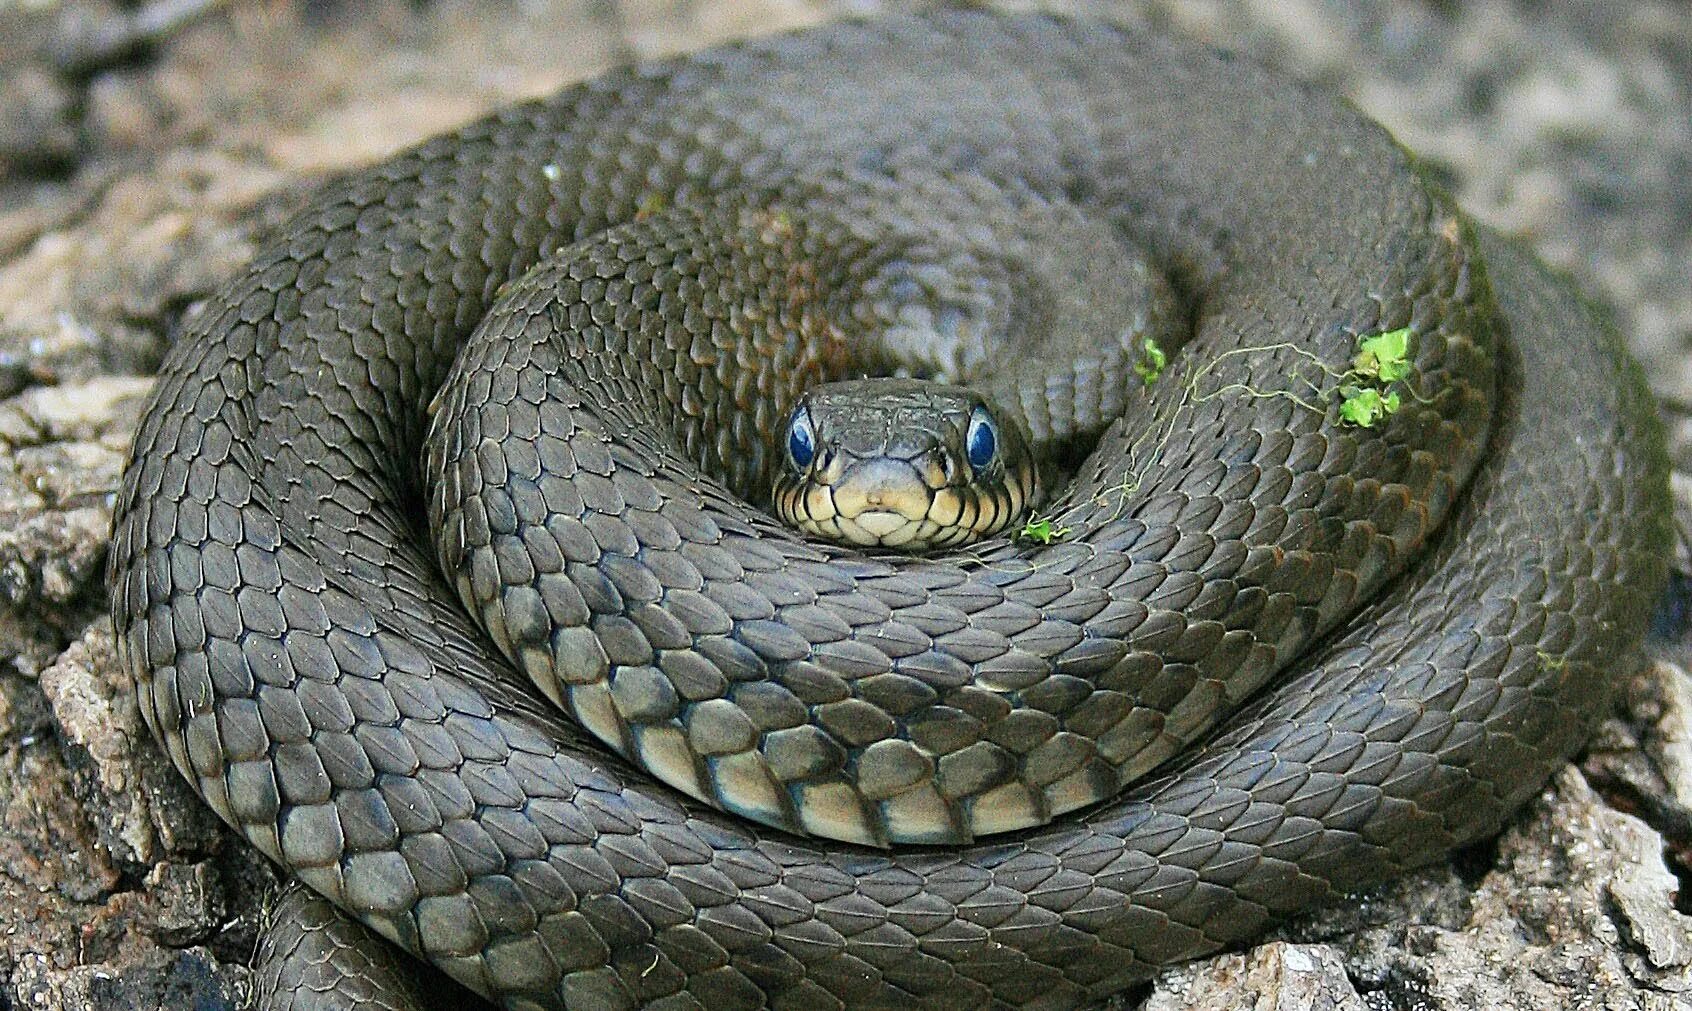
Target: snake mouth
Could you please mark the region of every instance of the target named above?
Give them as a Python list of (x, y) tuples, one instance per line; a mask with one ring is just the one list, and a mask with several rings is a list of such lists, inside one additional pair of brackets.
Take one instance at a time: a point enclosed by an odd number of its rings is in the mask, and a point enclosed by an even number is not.
[[(906, 461), (879, 457), (855, 462), (843, 470), (834, 481), (815, 484), (807, 497), (807, 515), (799, 519), (800, 527), (860, 546), (897, 548), (923, 544), (932, 538), (938, 527), (930, 518), (934, 490), (917, 467)], [(931, 468), (939, 478), (939, 467)]]
[(871, 509), (849, 518), (844, 519), (876, 537), (885, 537), (893, 534), (900, 528), (912, 522), (911, 518), (897, 511), (877, 509)]
[(873, 509), (849, 517), (843, 515), (836, 517), (836, 525), (842, 538), (851, 543), (867, 546), (898, 548), (911, 546), (915, 542), (925, 542), (931, 537), (933, 524), (926, 524), (922, 518), (913, 519), (898, 511)]

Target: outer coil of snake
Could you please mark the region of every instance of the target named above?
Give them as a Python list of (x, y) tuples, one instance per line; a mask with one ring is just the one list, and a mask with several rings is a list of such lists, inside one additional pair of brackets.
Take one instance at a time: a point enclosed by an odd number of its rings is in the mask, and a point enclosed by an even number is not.
[[(150, 727), (209, 804), (262, 850), (370, 928), (508, 1007), (1074, 1007), (1147, 977), (1155, 966), (1248, 940), (1275, 918), (1392, 875), (1489, 833), (1584, 740), (1616, 674), (1632, 663), (1667, 555), (1666, 467), (1652, 403), (1614, 335), (1584, 302), (1514, 247), (1469, 226), (1380, 128), (1313, 90), (1194, 45), (1084, 22), (961, 14), (837, 26), (634, 68), (510, 109), (327, 187), (186, 328), (167, 358), (125, 476), (111, 557), (114, 621)], [(1021, 333), (1036, 360), (1049, 332), (1123, 320), (1120, 303), (1065, 305), (1075, 273), (1134, 260), (1133, 247), (1175, 282), (1192, 340), (1149, 388), (1123, 372), (1123, 331), (1101, 332), (1029, 402), (1015, 367), (989, 394), (1026, 414), (1035, 444), (1104, 426), (1094, 452), (1048, 506), (1068, 532), (1044, 547), (1001, 538), (948, 554), (904, 557), (811, 544), (739, 499), (769, 481), (771, 443), (802, 387), (916, 351), (914, 371), (968, 378), (986, 356), (978, 334)], [(284, 958), (322, 943), (344, 954), (267, 968), (275, 1007), (305, 997), (314, 970), (348, 1002), (404, 969), (349, 923), (319, 932), (311, 920), (274, 945)], [(1338, 417), (1343, 390), (1368, 386), (1359, 341), (1409, 330), (1399, 409), (1365, 429)], [(518, 665), (612, 746), (681, 788), (777, 830), (704, 809), (607, 755), (522, 682)], [(1026, 240), (999, 259), (974, 238), (983, 219)], [(1073, 269), (1048, 285), (1022, 269), (1048, 258)], [(921, 360), (923, 341), (951, 334), (945, 361)], [(425, 491), (424, 455), (445, 472)]]

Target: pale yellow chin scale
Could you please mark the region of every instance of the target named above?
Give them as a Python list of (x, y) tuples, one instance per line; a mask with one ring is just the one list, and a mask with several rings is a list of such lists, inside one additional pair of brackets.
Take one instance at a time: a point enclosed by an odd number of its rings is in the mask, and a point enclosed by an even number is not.
[(904, 534), (907, 538), (906, 528), (914, 525), (908, 517), (896, 511), (890, 510), (867, 510), (854, 517), (843, 521), (843, 525), (847, 530), (855, 529), (867, 536), (878, 539), (894, 537)]
[(808, 533), (863, 547), (902, 548), (929, 544), (940, 529), (939, 525), (926, 518), (914, 519), (900, 512), (891, 510), (867, 510), (854, 516), (835, 515), (822, 522), (804, 522), (799, 525)]
[(947, 489), (940, 490), (922, 514), (913, 517), (908, 510), (868, 508), (849, 514), (836, 509), (826, 487), (809, 488), (805, 496), (807, 513), (790, 517), (787, 521), (804, 535), (857, 546), (908, 550), (957, 546), (988, 536), (1002, 528), (1006, 518), (1020, 512), (1024, 504), (1020, 488), (1011, 488), (1005, 504), (988, 495), (978, 502)]

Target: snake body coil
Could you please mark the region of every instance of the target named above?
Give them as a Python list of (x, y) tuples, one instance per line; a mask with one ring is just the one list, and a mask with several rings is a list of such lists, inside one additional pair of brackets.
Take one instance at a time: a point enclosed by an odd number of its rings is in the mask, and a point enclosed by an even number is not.
[[(957, 15), (837, 26), (634, 68), (502, 112), (326, 188), (187, 328), (167, 358), (123, 483), (111, 560), (114, 620), (150, 726), (210, 805), (264, 852), (376, 931), (510, 1007), (1072, 1007), (1145, 978), (1153, 967), (1252, 938), (1272, 918), (1379, 880), (1488, 833), (1585, 739), (1616, 670), (1632, 662), (1667, 556), (1666, 470), (1650, 398), (1614, 336), (1577, 297), (1513, 247), (1466, 224), (1379, 128), (1311, 90), (1189, 44), (1060, 19)], [(1105, 351), (1050, 380), (1026, 410), (1036, 440), (1112, 423), (1053, 508), (1069, 531), (1045, 547), (999, 541), (930, 559), (865, 556), (805, 542), (737, 499), (767, 475), (765, 440), (803, 387), (894, 353), (855, 343), (909, 322), (898, 277), (973, 281), (1013, 296), (1010, 330), (1118, 318), (1085, 305), (1020, 317), (1028, 257), (997, 261), (970, 239), (960, 202), (999, 221), (1076, 222), (1078, 249), (1132, 240), (1174, 281), (1192, 323), (1189, 347), (1144, 394)], [(1359, 339), (1406, 328), (1413, 334), (1402, 408), (1369, 430), (1341, 423), (1336, 388), (1356, 382)], [(518, 680), (515, 664), (617, 750), (694, 795), (775, 826), (869, 845), (772, 833), (681, 800), (591, 743)], [(1108, 795), (1204, 738), (1157, 778), (1049, 827), (1027, 828)], [(907, 222), (891, 245), (864, 222)], [(425, 492), (424, 455), (446, 475)], [(973, 369), (968, 340), (947, 367)], [(923, 327), (958, 329), (939, 308)]]

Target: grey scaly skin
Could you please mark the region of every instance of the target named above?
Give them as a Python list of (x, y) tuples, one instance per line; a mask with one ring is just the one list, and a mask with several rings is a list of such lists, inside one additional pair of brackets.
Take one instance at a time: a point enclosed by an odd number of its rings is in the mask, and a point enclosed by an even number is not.
[[(1668, 550), (1666, 467), (1652, 403), (1612, 330), (1528, 256), (1466, 223), (1382, 130), (1312, 90), (1193, 45), (1086, 23), (963, 14), (841, 25), (624, 71), (500, 113), (326, 188), (186, 329), (166, 360), (123, 484), (112, 553), (113, 618), (150, 727), (209, 804), (269, 856), (366, 925), (508, 1007), (1075, 1007), (1148, 977), (1154, 967), (1248, 940), (1274, 918), (1385, 878), (1488, 834), (1584, 740), (1616, 675), (1632, 665)], [(1051, 507), (1070, 533), (1043, 547), (1000, 538), (952, 555), (902, 559), (807, 543), (731, 493), (767, 479), (771, 441), (801, 389), (892, 353), (968, 311), (1011, 342), (1103, 321), (1118, 352), (1125, 309), (1064, 301), (1097, 285), (1052, 282), (1037, 314), (974, 294), (1020, 295), (1035, 241), (1002, 257), (970, 237), (978, 207), (989, 221), (1079, 222), (1078, 249), (1128, 235), (1191, 301), (1192, 342), (1142, 397), (1122, 354), (1038, 372), (1058, 408), (1023, 402), (1016, 362), (984, 383), (1047, 432), (1095, 428), (1098, 411), (1123, 411)], [(1413, 335), (1402, 409), (1368, 430), (1339, 423), (1337, 390), (1364, 336), (1409, 327)], [(539, 696), (552, 695), (605, 742), (682, 789), (777, 830), (701, 808), (590, 743)], [(915, 176), (914, 228), (882, 239), (859, 228), (903, 176)], [(362, 964), (373, 937), (336, 930), (337, 966)], [(266, 999), (287, 1007), (305, 973), (285, 958)], [(913, 257), (942, 283), (912, 288), (888, 280)], [(899, 329), (907, 296), (931, 314)], [(968, 327), (953, 364), (972, 370)]]

